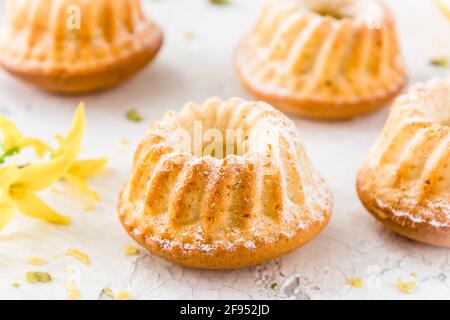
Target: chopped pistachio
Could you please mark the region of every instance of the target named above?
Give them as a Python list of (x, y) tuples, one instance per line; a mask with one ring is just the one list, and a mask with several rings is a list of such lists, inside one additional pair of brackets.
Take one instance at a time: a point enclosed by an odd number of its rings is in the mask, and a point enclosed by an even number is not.
[(4, 152), (0, 157), (0, 164), (3, 164), (6, 160), (6, 158), (11, 157), (16, 155), (20, 152), (20, 148), (16, 147), (13, 148)]
[(133, 110), (129, 110), (126, 114), (126, 118), (130, 121), (135, 122), (140, 122), (144, 119), (143, 118), (140, 114), (136, 109), (131, 109)]
[(124, 247), (123, 251), (127, 256), (131, 256), (138, 255), (140, 252), (141, 251), (137, 248), (133, 246), (129, 245), (125, 247)]
[(109, 297), (113, 299), (114, 297), (112, 290), (113, 289), (108, 288), (104, 288), (103, 291), (104, 294)]
[(430, 64), (437, 67), (449, 67), (449, 59), (446, 57), (438, 57), (430, 60)]
[(132, 299), (132, 295), (129, 291), (125, 290), (121, 291), (120, 291), (114, 295), (114, 300), (130, 300)]
[(346, 284), (353, 287), (358, 289), (363, 287), (363, 280), (359, 278), (349, 278), (348, 280), (347, 278)]
[(52, 281), (52, 279), (51, 275), (45, 272), (31, 271), (30, 272), (26, 272), (26, 281), (33, 284), (36, 283), (47, 283), (51, 281)]
[(278, 283), (274, 282), (275, 283), (272, 283), (270, 287), (272, 290), (276, 290), (278, 287)]
[(38, 266), (40, 266), (46, 264), (46, 261), (44, 259), (37, 257), (31, 257), (27, 258), (27, 263), (31, 265)]
[(396, 284), (397, 287), (400, 292), (407, 294), (411, 293), (414, 289), (416, 285), (416, 280), (413, 280), (406, 282), (405, 283), (401, 277), (397, 279)]
[(77, 259), (83, 263), (83, 264), (88, 265), (90, 264), (90, 259), (88, 255), (76, 249), (70, 249), (65, 252), (66, 257), (67, 256), (71, 256)]
[(216, 4), (228, 4), (231, 2), (228, 0), (208, 0), (211, 2), (209, 3)]

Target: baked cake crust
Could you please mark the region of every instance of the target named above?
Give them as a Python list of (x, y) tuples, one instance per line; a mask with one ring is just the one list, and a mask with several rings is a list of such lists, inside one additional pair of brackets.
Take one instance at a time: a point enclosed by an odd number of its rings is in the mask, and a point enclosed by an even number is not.
[(379, 138), (369, 157), (358, 174), (357, 187), (359, 195), (364, 205), (375, 217), (392, 230), (414, 240), (438, 246), (450, 247), (450, 84), (450, 80), (436, 80), (424, 85), (417, 85), (406, 95), (398, 98), (392, 110), (383, 132)]
[[(332, 196), (329, 187), (313, 168), (307, 157), (294, 124), (278, 111), (266, 104), (233, 98), (226, 101), (211, 99), (201, 105), (187, 104), (180, 113), (169, 112), (163, 120), (153, 125), (136, 151), (131, 176), (120, 194), (118, 207), (119, 217), (124, 227), (132, 238), (153, 253), (172, 262), (185, 266), (204, 269), (227, 269), (244, 267), (261, 263), (280, 256), (305, 244), (314, 238), (328, 223), (332, 209)], [(243, 154), (228, 154), (220, 158), (206, 155), (199, 157), (180, 150), (171, 141), (174, 134), (178, 129), (192, 128), (194, 122), (200, 120), (207, 128), (226, 129), (270, 129), (271, 136), (279, 138), (280, 144), (267, 142), (258, 146), (253, 145)], [(265, 171), (270, 163), (272, 171)]]
[[(163, 44), (163, 33), (152, 21), (146, 19), (141, 11), (140, 0), (116, 0), (84, 1), (78, 0), (69, 2), (59, 1), (28, 0), (19, 2), (10, 0), (8, 4), (6, 23), (2, 30), (0, 41), (0, 64), (9, 72), (45, 90), (57, 93), (70, 94), (97, 91), (117, 84), (127, 79), (146, 66), (155, 56)], [(80, 28), (71, 30), (66, 27), (68, 5), (79, 4), (81, 19)]]
[(255, 96), (291, 113), (315, 119), (345, 119), (371, 111), (385, 105), (400, 93), (406, 82), (406, 74), (398, 43), (394, 18), (382, 0), (320, 0), (316, 1), (304, 0), (279, 0), (270, 2), (261, 15), (259, 21), (240, 46), (237, 56), (237, 71), (245, 87)]

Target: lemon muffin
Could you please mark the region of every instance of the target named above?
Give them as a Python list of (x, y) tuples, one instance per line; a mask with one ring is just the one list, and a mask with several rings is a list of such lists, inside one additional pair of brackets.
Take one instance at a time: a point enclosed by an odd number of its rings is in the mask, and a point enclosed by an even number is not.
[(243, 41), (237, 53), (237, 68), (241, 79), (246, 88), (257, 97), (289, 112), (311, 118), (326, 119), (341, 119), (363, 114), (386, 104), (400, 92), (406, 81), (406, 74), (398, 43), (394, 18), (384, 3), (379, 0), (276, 0), (270, 2), (263, 11), (256, 25)]
[(417, 85), (406, 95), (399, 98), (394, 105), (384, 130), (365, 164), (359, 173), (357, 185), (360, 198), (369, 211), (379, 220), (388, 227), (404, 236), (426, 243), (441, 246), (450, 247), (450, 80), (434, 80), (425, 85)]
[(332, 194), (327, 184), (312, 167), (293, 122), (269, 105), (259, 102), (247, 102), (237, 98), (226, 100), (212, 99), (201, 105), (187, 104), (180, 113), (169, 112), (162, 121), (153, 125), (136, 151), (131, 176), (121, 192), (118, 207), (120, 220), (130, 236), (153, 253), (175, 263), (190, 267), (206, 269), (220, 269), (239, 268), (261, 263), (282, 255), (312, 240), (328, 223), (332, 210)]
[(0, 34), (0, 64), (11, 73), (46, 90), (59, 93), (80, 93), (99, 90), (117, 84), (134, 74), (148, 64), (160, 49), (163, 39), (162, 32), (153, 22), (146, 19), (142, 13), (140, 0), (98, 0), (94, 1), (82, 0), (9, 0), (7, 3), (6, 18)]

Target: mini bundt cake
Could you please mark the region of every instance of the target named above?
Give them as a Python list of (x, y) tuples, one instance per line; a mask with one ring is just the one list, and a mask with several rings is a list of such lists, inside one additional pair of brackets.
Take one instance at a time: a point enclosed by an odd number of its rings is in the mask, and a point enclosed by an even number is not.
[(0, 34), (0, 64), (11, 73), (46, 90), (59, 93), (80, 93), (99, 90), (116, 84), (136, 73), (151, 61), (162, 45), (163, 34), (154, 23), (146, 19), (142, 13), (140, 0), (9, 0), (7, 3), (6, 18)]
[(379, 220), (389, 228), (411, 239), (434, 245), (450, 247), (450, 80), (434, 80), (426, 85), (416, 85), (408, 95), (400, 97), (394, 105), (384, 130), (358, 176), (357, 185), (360, 198), (369, 211)]
[(267, 5), (254, 28), (241, 44), (237, 56), (237, 69), (243, 83), (249, 91), (257, 97), (289, 112), (307, 117), (321, 119), (343, 119), (362, 114), (386, 104), (400, 92), (406, 81), (406, 75), (398, 43), (394, 18), (382, 0), (273, 0)]
[(221, 269), (238, 268), (261, 263), (289, 252), (313, 239), (328, 223), (332, 210), (332, 197), (329, 187), (313, 168), (305, 152), (294, 123), (274, 108), (261, 102), (247, 102), (237, 98), (226, 100), (212, 99), (201, 105), (187, 104), (180, 113), (169, 112), (162, 121), (153, 125), (136, 151), (131, 176), (121, 192), (118, 207), (120, 220), (130, 236), (153, 253), (168, 260), (185, 266), (204, 269)]

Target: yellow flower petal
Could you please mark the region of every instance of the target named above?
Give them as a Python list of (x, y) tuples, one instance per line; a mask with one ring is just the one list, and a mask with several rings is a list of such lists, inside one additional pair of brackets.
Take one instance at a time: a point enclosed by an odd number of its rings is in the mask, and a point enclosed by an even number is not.
[(81, 160), (75, 161), (71, 168), (69, 169), (69, 173), (78, 177), (82, 179), (85, 179), (93, 175), (102, 169), (103, 169), (106, 164), (107, 164), (108, 160), (107, 158), (100, 158), (102, 159), (88, 160)]
[(14, 182), (18, 180), (20, 169), (15, 166), (9, 166), (5, 167), (0, 167), (0, 182), (1, 180), (0, 186), (0, 190), (2, 190), (6, 195), (8, 192), (10, 187)]
[(71, 164), (75, 161), (77, 157), (80, 152), (83, 139), (86, 119), (85, 118), (85, 111), (84, 104), (81, 102), (75, 113), (71, 128), (65, 137), (60, 138), (60, 146), (54, 155), (55, 157), (62, 156), (66, 157), (68, 162)]
[(24, 190), (19, 197), (14, 198), (16, 204), (19, 210), (24, 214), (32, 218), (49, 222), (51, 223), (64, 225), (70, 223), (70, 218), (65, 216), (61, 215), (47, 206), (41, 199), (34, 194), (28, 191)]
[(22, 134), (17, 128), (14, 123), (5, 118), (0, 116), (0, 130), (3, 134), (3, 151), (6, 152), (11, 150), (24, 148), (29, 147), (33, 147), (34, 151), (39, 157), (43, 157), (46, 152), (51, 152), (52, 150), (49, 146), (40, 140), (32, 138), (23, 138)]
[(0, 202), (0, 231), (2, 231), (10, 221), (14, 215), (15, 211), (15, 209), (13, 205), (9, 202), (5, 200), (1, 201)]
[(33, 164), (20, 169), (16, 184), (20, 184), (24, 188), (30, 191), (39, 191), (47, 188), (60, 179), (68, 169), (70, 165), (65, 157), (58, 157), (47, 162), (38, 164)]
[(32, 147), (37, 155), (42, 158), (47, 152), (52, 152), (53, 150), (52, 148), (42, 141), (37, 139), (31, 138), (24, 138), (18, 141), (16, 146), (20, 148)]
[(0, 130), (3, 134), (3, 141), (2, 146), (4, 151), (6, 151), (14, 148), (15, 147), (18, 140), (21, 139), (22, 135), (15, 125), (15, 124), (10, 121), (4, 117), (0, 115)]
[(92, 200), (99, 201), (101, 200), (101, 197), (94, 191), (90, 188), (84, 180), (72, 174), (68, 173), (64, 175), (64, 179), (70, 184), (81, 191), (89, 196)]

